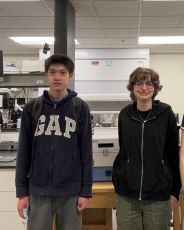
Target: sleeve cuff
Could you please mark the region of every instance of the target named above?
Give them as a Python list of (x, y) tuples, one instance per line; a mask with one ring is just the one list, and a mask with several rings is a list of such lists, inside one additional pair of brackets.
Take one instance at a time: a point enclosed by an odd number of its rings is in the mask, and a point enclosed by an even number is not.
[(16, 197), (19, 198), (25, 197), (29, 196), (28, 187), (24, 186), (20, 186), (22, 187), (16, 187)]
[(92, 196), (92, 185), (84, 185), (82, 188), (80, 193), (79, 194), (80, 197), (91, 198)]

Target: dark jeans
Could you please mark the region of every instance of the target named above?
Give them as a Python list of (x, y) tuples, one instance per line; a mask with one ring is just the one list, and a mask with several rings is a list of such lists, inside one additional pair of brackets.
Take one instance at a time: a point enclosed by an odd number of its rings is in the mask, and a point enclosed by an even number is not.
[(51, 197), (31, 196), (30, 199), (30, 208), (28, 220), (27, 230), (52, 230), (53, 221), (53, 217), (55, 216), (56, 224), (56, 230), (81, 230), (82, 222), (82, 218), (81, 213), (78, 213), (77, 208), (77, 197), (75, 196), (71, 196)]
[(172, 215), (170, 203), (169, 201), (143, 201), (127, 198), (118, 195), (117, 200), (117, 230), (169, 230), (170, 228), (171, 215)]

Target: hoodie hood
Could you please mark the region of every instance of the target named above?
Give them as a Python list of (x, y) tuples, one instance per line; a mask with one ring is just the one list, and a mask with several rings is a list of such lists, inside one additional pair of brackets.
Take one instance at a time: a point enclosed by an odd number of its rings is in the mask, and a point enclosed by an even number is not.
[(153, 114), (155, 117), (159, 117), (162, 113), (164, 113), (172, 108), (171, 107), (171, 106), (165, 103), (158, 101), (160, 100), (156, 100), (154, 101), (153, 102)]
[[(167, 111), (171, 109), (171, 106), (165, 103), (158, 101), (160, 100), (155, 100), (154, 102), (153, 100), (152, 106), (152, 110), (151, 114), (150, 119), (154, 117), (155, 118), (160, 116), (161, 114), (166, 112)], [(125, 107), (125, 109), (129, 115), (133, 116), (137, 116), (137, 104), (136, 102), (132, 102), (134, 103), (132, 104), (127, 105), (127, 107)]]
[(49, 94), (48, 90), (44, 90), (43, 95), (43, 99), (45, 103), (52, 104), (58, 104), (56, 105), (62, 104), (71, 99), (72, 98), (77, 96), (77, 93), (76, 92), (69, 89), (67, 89), (68, 94), (67, 95), (67, 96), (62, 99), (61, 100), (56, 102), (52, 101), (49, 95)]

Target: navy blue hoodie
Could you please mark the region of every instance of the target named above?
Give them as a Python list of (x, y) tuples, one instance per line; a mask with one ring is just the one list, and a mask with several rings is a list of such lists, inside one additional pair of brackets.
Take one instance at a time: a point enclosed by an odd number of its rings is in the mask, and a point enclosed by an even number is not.
[(68, 90), (68, 95), (59, 102), (53, 102), (50, 98), (48, 92), (44, 90), (43, 99), (43, 107), (35, 132), (34, 129), (32, 119), (32, 115), (34, 100), (26, 104), (22, 115), (19, 139), (16, 172), (16, 191), (17, 197), (23, 197), (31, 195), (51, 196), (70, 195), (78, 195), (84, 197), (92, 197), (92, 138), (90, 114), (88, 105), (83, 100), (81, 103), (80, 120), (77, 121), (76, 113), (74, 110), (73, 102), (72, 98), (77, 95), (74, 91)]

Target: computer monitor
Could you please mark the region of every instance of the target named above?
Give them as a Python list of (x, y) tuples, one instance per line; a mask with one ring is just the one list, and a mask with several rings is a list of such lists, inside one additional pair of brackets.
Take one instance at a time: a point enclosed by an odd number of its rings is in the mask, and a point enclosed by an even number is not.
[(9, 94), (8, 93), (0, 92), (0, 108), (7, 109), (9, 108)]
[(0, 81), (1, 83), (4, 79), (3, 72), (3, 52), (4, 51), (0, 50)]
[(25, 98), (17, 98), (17, 104), (21, 106), (24, 106), (26, 103)]

